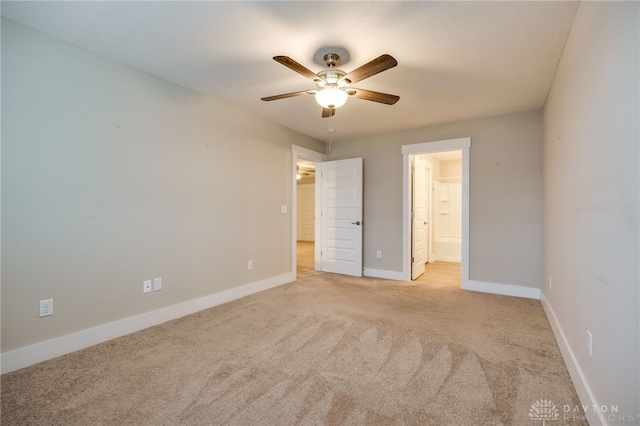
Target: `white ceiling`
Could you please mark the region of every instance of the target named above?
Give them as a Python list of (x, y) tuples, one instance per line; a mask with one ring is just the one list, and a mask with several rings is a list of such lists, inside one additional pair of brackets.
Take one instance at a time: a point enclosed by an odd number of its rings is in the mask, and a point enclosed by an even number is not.
[[(140, 70), (201, 93), (323, 141), (329, 141), (328, 127), (336, 128), (333, 141), (542, 108), (578, 4), (574, 1), (540, 2), (433, 2), (425, 1), (357, 2), (224, 2), (220, 1), (132, 2), (119, 1), (25, 2), (3, 2), (1, 15)], [(352, 98), (330, 118), (321, 118), (321, 110), (311, 95), (268, 102), (260, 101), (261, 97), (315, 88), (312, 82), (272, 60), (275, 55), (287, 55), (316, 73), (325, 67), (321, 56), (335, 50), (345, 59), (338, 67), (348, 72), (384, 53), (397, 58), (398, 66), (358, 83), (355, 87), (399, 95), (400, 101), (392, 106)]]

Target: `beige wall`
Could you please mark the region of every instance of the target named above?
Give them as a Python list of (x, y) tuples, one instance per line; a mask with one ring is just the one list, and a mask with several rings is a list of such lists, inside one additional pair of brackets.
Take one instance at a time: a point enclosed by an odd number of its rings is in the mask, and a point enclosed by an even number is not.
[[(639, 96), (640, 4), (636, 2), (581, 2), (544, 109), (544, 174), (543, 295), (552, 313), (550, 319), (557, 322), (559, 342), (566, 348), (565, 357), (584, 404), (619, 405), (619, 413), (635, 414), (635, 421), (607, 418), (609, 424), (640, 424), (640, 355), (639, 198)], [(593, 334), (593, 356), (589, 357), (587, 350), (587, 329)], [(595, 400), (590, 402), (587, 389), (591, 391)], [(601, 424), (596, 418), (591, 424)]]
[[(280, 214), (280, 205), (291, 205), (291, 143), (323, 152), (324, 144), (218, 102), (3, 19), (2, 30), (2, 346), (4, 352), (246, 284), (291, 272), (291, 214)], [(143, 295), (142, 281), (162, 276), (164, 290)], [(54, 298), (54, 316), (37, 318), (39, 299)], [(254, 260), (255, 270), (247, 271), (247, 260)]]
[(441, 169), (440, 174), (441, 177), (462, 177), (462, 160), (448, 160), (440, 162)]
[[(393, 271), (402, 271), (402, 145), (467, 137), (471, 137), (470, 166), (470, 280), (485, 282), (539, 288), (541, 264), (541, 194), (542, 116), (540, 110), (495, 117), (334, 143), (329, 159), (342, 159), (352, 157), (364, 157), (364, 267)], [(383, 251), (383, 259), (375, 259), (377, 249)]]

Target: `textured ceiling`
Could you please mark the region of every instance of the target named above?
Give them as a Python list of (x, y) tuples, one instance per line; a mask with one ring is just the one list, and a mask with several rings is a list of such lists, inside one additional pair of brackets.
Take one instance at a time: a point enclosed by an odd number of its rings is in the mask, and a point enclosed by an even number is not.
[[(3, 2), (1, 15), (145, 72), (201, 93), (323, 141), (329, 141), (328, 127), (334, 128), (333, 141), (542, 108), (577, 8), (578, 2), (402, 2), (189, 2), (119, 2)], [(260, 97), (316, 88), (313, 83), (272, 60), (273, 55), (287, 55), (316, 73), (325, 67), (321, 56), (335, 50), (345, 59), (338, 67), (348, 72), (384, 53), (397, 58), (398, 66), (360, 82), (355, 87), (399, 95), (399, 101), (394, 107), (352, 98), (330, 118), (321, 118), (321, 110), (311, 95), (269, 102), (260, 101)]]

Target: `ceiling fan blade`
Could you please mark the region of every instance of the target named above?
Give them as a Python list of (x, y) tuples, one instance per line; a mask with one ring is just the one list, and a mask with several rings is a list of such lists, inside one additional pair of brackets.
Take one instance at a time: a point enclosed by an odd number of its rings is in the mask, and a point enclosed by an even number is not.
[(377, 58), (358, 68), (343, 77), (344, 80), (348, 80), (352, 83), (355, 83), (381, 72), (396, 66), (398, 62), (393, 57), (387, 54), (383, 54)]
[(377, 102), (389, 105), (395, 104), (400, 98), (399, 96), (367, 90), (359, 89), (353, 89), (348, 91), (349, 95), (356, 98), (366, 100)]
[(309, 91), (301, 91), (278, 95), (266, 97), (261, 98), (262, 101), (270, 101), (282, 99), (299, 96), (302, 95), (311, 94), (315, 94), (316, 90), (311, 90)]
[(314, 73), (305, 67), (294, 60), (286, 56), (276, 56), (272, 58), (277, 62), (283, 65), (305, 77), (313, 81), (317, 80), (318, 76)]
[(323, 108), (322, 113), (322, 117), (325, 118), (331, 117), (335, 115), (335, 108)]

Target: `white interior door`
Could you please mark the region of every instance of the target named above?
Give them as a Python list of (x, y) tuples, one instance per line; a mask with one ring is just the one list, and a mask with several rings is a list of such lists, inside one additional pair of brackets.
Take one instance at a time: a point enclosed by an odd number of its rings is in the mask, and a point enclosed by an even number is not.
[(427, 181), (426, 164), (425, 160), (420, 157), (416, 156), (413, 161), (412, 186), (412, 259), (411, 277), (413, 281), (424, 273), (428, 250), (427, 241), (428, 224), (427, 219), (427, 209), (428, 205), (427, 198)]
[(363, 158), (352, 159), (324, 162), (320, 164), (320, 177), (316, 169), (316, 185), (320, 179), (321, 209), (320, 227), (321, 237), (321, 270), (324, 271), (362, 277), (362, 245), (363, 225), (362, 221), (363, 205), (362, 197), (363, 169)]

